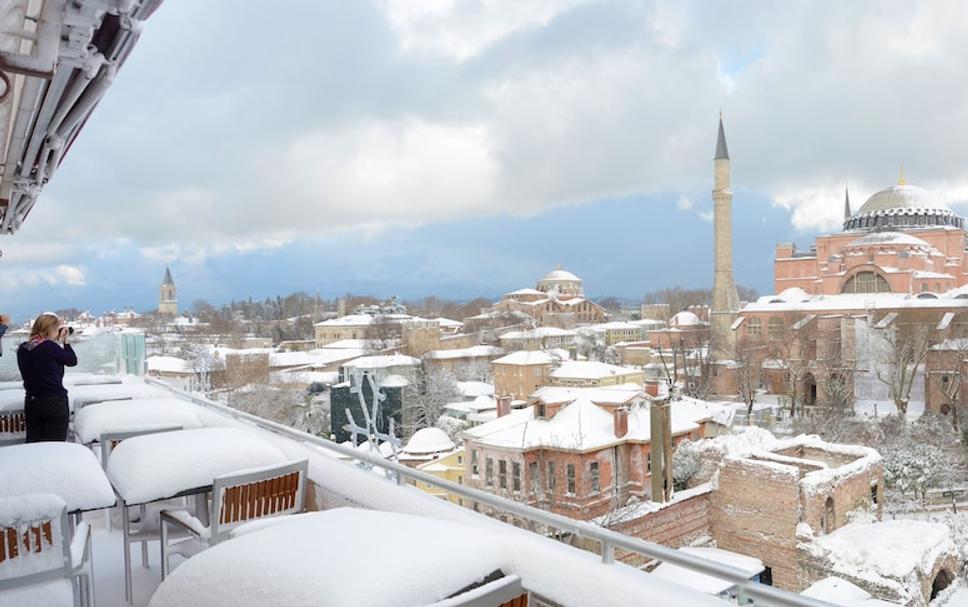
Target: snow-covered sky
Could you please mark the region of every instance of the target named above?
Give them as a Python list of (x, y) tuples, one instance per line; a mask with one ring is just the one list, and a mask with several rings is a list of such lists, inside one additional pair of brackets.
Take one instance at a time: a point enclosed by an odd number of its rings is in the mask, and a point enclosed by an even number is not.
[(836, 228), (842, 212), (844, 183), (849, 182), (855, 206), (875, 190), (895, 182), (901, 161), (909, 182), (937, 190), (949, 201), (968, 200), (968, 78), (968, 4), (961, 2), (764, 2), (522, 0), (281, 0), (276, 3), (168, 0), (146, 26), (142, 40), (18, 235), (0, 240), (0, 307), (21, 313), (72, 304), (80, 307), (153, 306), (165, 263), (171, 263), (182, 301), (258, 297), (300, 289), (332, 296), (349, 290), (412, 296), (429, 293), (471, 298), (529, 285), (559, 262), (583, 277), (589, 293), (635, 297), (667, 285), (706, 286), (711, 276), (709, 194), (717, 114), (724, 110), (733, 170), (738, 281), (768, 291), (772, 282), (771, 257), (775, 243)]

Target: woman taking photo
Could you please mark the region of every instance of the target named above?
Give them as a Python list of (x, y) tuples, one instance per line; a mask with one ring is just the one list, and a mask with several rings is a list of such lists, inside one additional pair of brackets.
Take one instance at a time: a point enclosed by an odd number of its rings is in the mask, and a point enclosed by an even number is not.
[(30, 339), (19, 346), (17, 353), (18, 364), (24, 383), (25, 393), (26, 442), (66, 441), (69, 417), (67, 391), (63, 385), (64, 366), (76, 366), (77, 358), (69, 342), (69, 330), (54, 313), (43, 313), (32, 324)]

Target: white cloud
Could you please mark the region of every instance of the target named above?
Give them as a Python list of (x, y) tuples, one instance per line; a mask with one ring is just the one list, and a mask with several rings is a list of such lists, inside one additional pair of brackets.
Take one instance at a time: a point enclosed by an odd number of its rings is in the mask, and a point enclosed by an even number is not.
[(39, 288), (46, 288), (62, 286), (84, 286), (86, 282), (85, 272), (81, 267), (66, 265), (39, 268), (31, 267), (6, 267), (0, 271), (0, 293), (9, 294), (20, 294), (21, 291)]
[[(925, 3), (834, 3), (819, 14), (811, 3), (605, 2), (430, 1), (376, 0), (294, 22), (289, 37), (255, 48), (238, 25), (268, 18), (260, 8), (241, 6), (229, 21), (198, 18), (208, 3), (172, 3), (151, 19), (143, 40), (26, 223), (39, 239), (52, 224), (58, 227), (48, 246), (4, 246), (5, 255), (50, 266), (69, 260), (75, 246), (130, 241), (154, 259), (202, 262), (208, 255), (276, 246), (304, 236), (355, 230), (381, 238), (391, 227), (496, 213), (533, 214), (555, 206), (637, 194), (708, 191), (717, 111), (723, 107), (733, 166), (733, 187), (767, 194), (789, 211), (798, 230), (836, 229), (842, 219), (842, 182), (849, 177), (859, 205), (867, 194), (894, 181), (897, 162), (905, 161), (910, 182), (944, 189), (941, 197), (966, 199), (968, 168), (962, 149), (968, 134), (968, 84), (962, 69), (968, 58), (968, 4), (954, 0)], [(240, 56), (238, 71), (217, 61), (220, 56)], [(186, 30), (201, 31), (206, 35), (176, 44)], [(676, 202), (682, 210), (696, 209), (687, 195)], [(293, 47), (289, 41), (311, 38), (319, 44)], [(309, 2), (303, 10), (330, 10)]]
[(694, 206), (694, 200), (689, 196), (683, 194), (678, 197), (677, 203), (677, 208), (682, 211), (686, 211), (691, 210)]

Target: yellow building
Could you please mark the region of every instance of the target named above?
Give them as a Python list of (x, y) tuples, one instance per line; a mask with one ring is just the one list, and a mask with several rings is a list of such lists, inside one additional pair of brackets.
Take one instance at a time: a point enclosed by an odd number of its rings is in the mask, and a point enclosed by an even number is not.
[[(420, 464), (415, 468), (428, 473), (441, 479), (462, 485), (464, 484), (464, 449), (461, 448), (437, 459)], [(415, 481), (416, 487), (436, 497), (448, 500), (459, 505), (464, 505), (464, 500), (459, 496), (451, 494), (440, 487), (419, 481)]]

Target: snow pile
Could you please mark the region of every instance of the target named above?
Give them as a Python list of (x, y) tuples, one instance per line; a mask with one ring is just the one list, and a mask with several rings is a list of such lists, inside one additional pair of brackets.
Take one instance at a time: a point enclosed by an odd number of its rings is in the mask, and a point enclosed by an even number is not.
[(457, 384), (458, 391), (463, 398), (468, 399), (473, 399), (482, 396), (494, 396), (494, 385), (490, 383), (475, 381), (458, 381)]
[(64, 500), (68, 511), (97, 509), (115, 505), (115, 496), (110, 484), (94, 454), (84, 446), (75, 443), (41, 442), (3, 447), (0, 451), (0, 497), (22, 496), (37, 493), (56, 494)]
[(137, 399), (97, 403), (84, 407), (76, 413), (74, 421), (74, 430), (78, 437), (79, 442), (86, 444), (98, 440), (101, 434), (113, 432), (128, 432), (168, 426), (180, 426), (184, 429), (197, 428), (202, 426), (196, 414), (197, 406), (177, 398)]
[(813, 584), (801, 593), (803, 596), (820, 600), (845, 607), (875, 607), (896, 605), (893, 603), (889, 603), (872, 598), (870, 594), (861, 588), (845, 580), (835, 577), (827, 577)]
[(812, 541), (800, 545), (812, 554), (825, 560), (832, 572), (849, 577), (863, 579), (893, 590), (899, 597), (920, 596), (920, 585), (919, 576), (930, 576), (937, 562), (949, 555), (957, 559), (957, 552), (947, 527), (940, 524), (909, 520), (893, 520), (869, 524), (849, 523), (830, 534), (816, 537)]
[(116, 447), (109, 458), (107, 472), (118, 492), (127, 503), (134, 504), (169, 497), (183, 491), (210, 485), (215, 477), (233, 473), (239, 470), (286, 462), (287, 458), (281, 451), (255, 433), (237, 428), (203, 428), (199, 429), (143, 435), (125, 440)]

